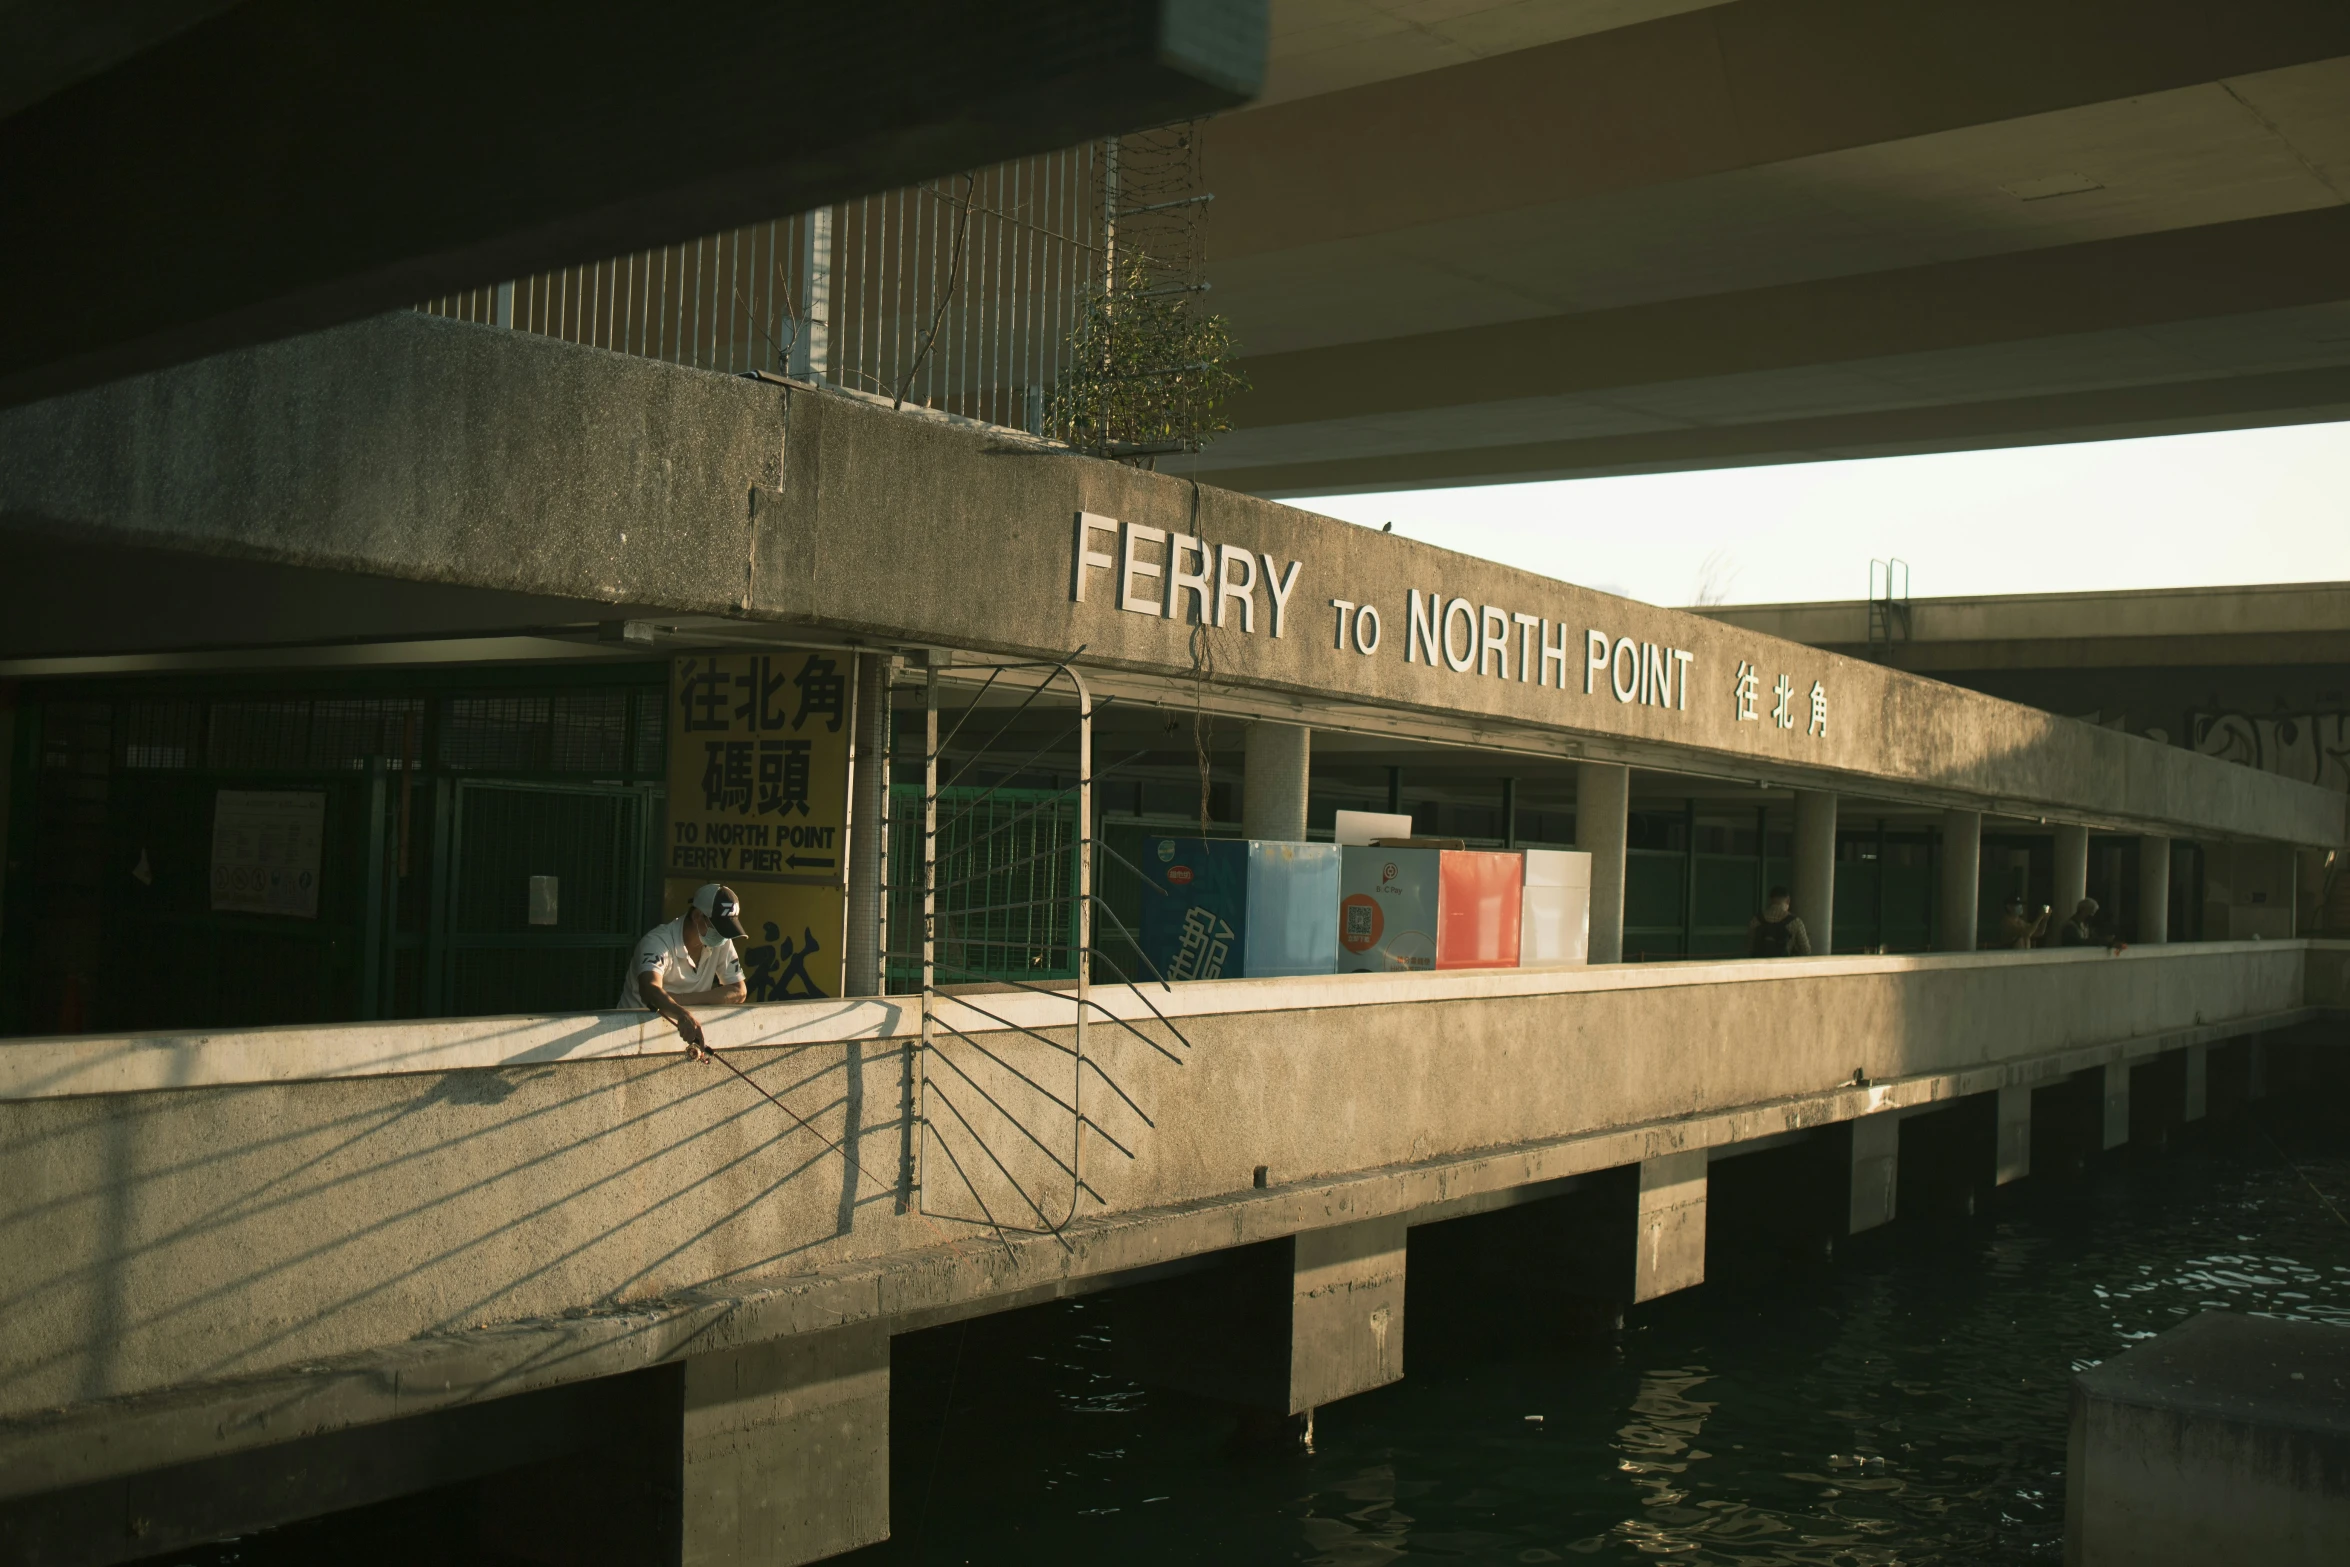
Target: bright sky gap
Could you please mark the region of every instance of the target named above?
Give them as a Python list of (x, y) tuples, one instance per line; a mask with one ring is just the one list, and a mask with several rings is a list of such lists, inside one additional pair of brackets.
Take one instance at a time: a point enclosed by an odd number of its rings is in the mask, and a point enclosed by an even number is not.
[(2350, 422), (2124, 440), (1608, 478), (1321, 497), (1296, 503), (1338, 518), (1403, 534), (1575, 583), (1662, 605), (1857, 599), (1867, 595), (1870, 560), (1896, 556), (1909, 563), (1915, 597), (2095, 591), (2350, 579)]

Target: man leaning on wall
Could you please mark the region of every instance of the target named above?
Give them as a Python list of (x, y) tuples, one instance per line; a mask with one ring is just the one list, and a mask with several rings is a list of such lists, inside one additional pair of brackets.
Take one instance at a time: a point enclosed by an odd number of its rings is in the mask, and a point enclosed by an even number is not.
[(705, 1004), (739, 1004), (747, 999), (747, 986), (735, 944), (745, 933), (739, 918), (739, 901), (732, 889), (716, 883), (700, 886), (679, 918), (649, 930), (636, 947), (619, 1007), (655, 1011), (672, 1023), (694, 1056), (707, 1052), (701, 1024), (682, 1003), (691, 1000)]

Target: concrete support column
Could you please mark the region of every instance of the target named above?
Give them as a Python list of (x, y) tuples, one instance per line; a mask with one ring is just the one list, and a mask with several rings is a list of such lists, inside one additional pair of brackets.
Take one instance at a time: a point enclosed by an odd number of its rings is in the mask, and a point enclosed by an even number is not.
[(1644, 1301), (1704, 1282), (1708, 1152), (1702, 1148), (1643, 1161), (1639, 1167), (1636, 1252), (1633, 1281), (1633, 1301)]
[(1326, 1403), (1401, 1380), (1403, 1373), (1404, 1320), (1407, 1232), (1403, 1215), (1304, 1232), (1294, 1238), (1292, 1253), (1288, 1414), (1301, 1414)]
[(2250, 1101), (2262, 1100), (2269, 1096), (2269, 1066), (2267, 1040), (2264, 1035), (2255, 1035), (2247, 1043), (2246, 1099)]
[(1310, 728), (1262, 721), (1248, 724), (1245, 734), (1245, 766), (1242, 795), (1242, 827), (1246, 838), (1290, 842), (1305, 842), (1310, 761)]
[(2208, 1112), (2208, 1045), (2195, 1043), (2187, 1048), (2185, 1066), (2185, 1086), (2182, 1119), (2189, 1122), (2204, 1119)]
[(889, 1340), (885, 1322), (872, 1322), (693, 1356), (685, 1362), (681, 1439), (681, 1528), (679, 1560), (687, 1567), (794, 1567), (888, 1538)]
[(1894, 1113), (1880, 1112), (1851, 1121), (1850, 1198), (1847, 1234), (1857, 1234), (1890, 1222), (1896, 1215), (1899, 1178), (1899, 1119)]
[(2138, 942), (2144, 944), (2167, 943), (2171, 852), (2171, 840), (2166, 837), (2142, 837), (2139, 841), (2139, 875)]
[[(2088, 829), (2084, 826), (2060, 826), (2055, 831), (2053, 890), (2053, 924), (2060, 925), (2071, 918), (2079, 903), (2088, 896)], [(2053, 945), (2054, 933), (2052, 929), (2049, 940)]]
[(1629, 768), (1616, 763), (1584, 762), (1577, 769), (1576, 847), (1592, 855), (1589, 960), (1596, 965), (1623, 961), (1623, 923), (1629, 789)]
[(1403, 1370), (1407, 1232), (1405, 1216), (1397, 1215), (1318, 1229), (1243, 1249), (1218, 1266), (1113, 1292), (1110, 1304), (1119, 1324), (1113, 1340), (1124, 1372), (1138, 1381), (1231, 1402), (1267, 1413), (1300, 1416), (1323, 1404), (1400, 1380)]
[(1996, 1114), (1997, 1125), (1994, 1182), (1999, 1186), (2029, 1175), (2032, 1137), (2032, 1089), (2027, 1086), (2003, 1086), (1998, 1091)]
[(1826, 955), (1832, 951), (1833, 911), (1837, 813), (1837, 798), (1832, 792), (1796, 790), (1793, 843), (1792, 896), (1794, 912), (1802, 918), (1815, 955)]
[(1943, 814), (1939, 868), (1939, 949), (1945, 951), (1975, 951), (1977, 946), (1978, 908), (1980, 876), (1981, 812), (1950, 809)]
[(2110, 1150), (2129, 1142), (2131, 1100), (2131, 1069), (2127, 1062), (2114, 1062), (2103, 1067), (2103, 1078), (2101, 1150)]
[(843, 954), (843, 993), (850, 997), (882, 994), (888, 753), (890, 733), (889, 656), (871, 653), (855, 655), (855, 719), (852, 741), (851, 789), (846, 930)]

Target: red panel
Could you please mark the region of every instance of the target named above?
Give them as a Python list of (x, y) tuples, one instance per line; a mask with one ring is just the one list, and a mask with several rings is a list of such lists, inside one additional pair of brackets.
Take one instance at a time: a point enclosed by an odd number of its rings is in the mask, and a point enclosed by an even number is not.
[(1523, 857), (1513, 853), (1482, 851), (1444, 851), (1440, 857), (1439, 928), (1435, 968), (1516, 967), (1519, 961)]

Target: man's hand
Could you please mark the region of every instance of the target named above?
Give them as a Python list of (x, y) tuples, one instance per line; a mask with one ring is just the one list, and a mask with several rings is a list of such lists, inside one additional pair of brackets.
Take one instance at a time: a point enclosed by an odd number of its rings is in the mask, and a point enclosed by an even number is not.
[(670, 1020), (687, 1047), (688, 1057), (698, 1059), (709, 1059), (710, 1055), (702, 1027), (694, 1016), (666, 992), (655, 975), (649, 972), (639, 976), (639, 993), (648, 1008)]

